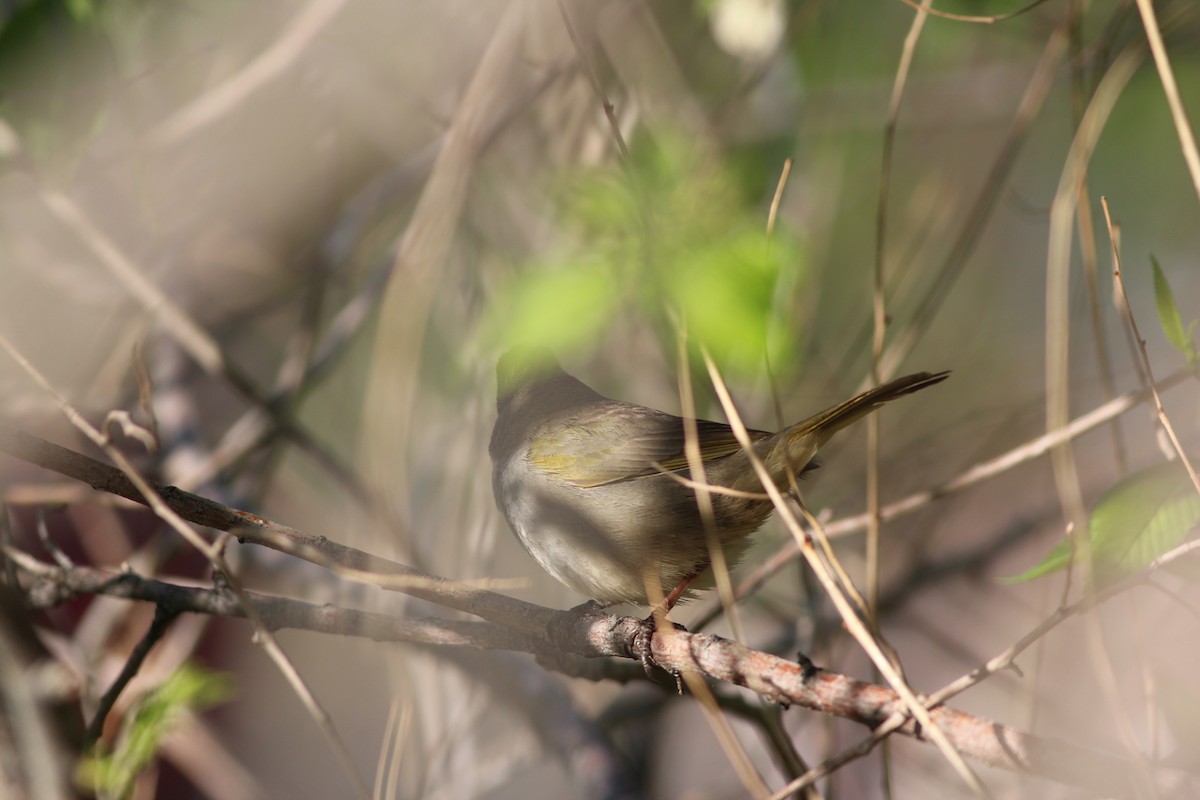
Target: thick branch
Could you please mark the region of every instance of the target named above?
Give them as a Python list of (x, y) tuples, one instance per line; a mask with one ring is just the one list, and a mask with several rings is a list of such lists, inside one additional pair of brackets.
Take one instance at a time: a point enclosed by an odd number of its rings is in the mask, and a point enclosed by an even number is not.
[[(386, 586), (438, 604), (477, 615), (492, 622), (418, 620), (247, 593), (269, 629), (287, 627), (391, 641), (533, 652), (555, 669), (577, 674), (570, 656), (649, 659), (670, 672), (692, 671), (746, 688), (777, 703), (801, 706), (876, 728), (905, 707), (892, 690), (819, 669), (805, 658), (797, 663), (711, 635), (671, 631), (655, 634), (643, 620), (587, 611), (560, 612), (442, 578), (301, 532), (171, 487), (156, 487), (166, 502), (183, 517), (198, 524), (234, 532), (245, 541), (259, 543), (320, 564), (408, 579)], [(990, 765), (1074, 784), (1112, 797), (1134, 796), (1129, 761), (1025, 732), (939, 705), (929, 712), (958, 751)], [(49, 566), (8, 548), (7, 555), (32, 579), (25, 588), (31, 604), (44, 609), (79, 594), (98, 593), (154, 602), (166, 610), (244, 617), (245, 609), (226, 591), (181, 586), (147, 579), (128, 572), (118, 574), (90, 568)], [(120, 472), (105, 464), (24, 433), (0, 426), (0, 450), (85, 482), (98, 489), (141, 502), (141, 495)], [(923, 740), (923, 732), (910, 719), (898, 732)]]
[[(774, 702), (797, 705), (857, 722), (874, 728), (905, 707), (893, 690), (820, 669), (805, 660), (798, 663), (745, 647), (719, 636), (675, 632), (654, 636), (650, 644), (652, 659), (668, 671), (695, 670), (715, 679), (742, 686)], [(1105, 795), (1117, 797), (1136, 796), (1129, 761), (1053, 739), (1028, 734), (995, 722), (945, 707), (932, 708), (931, 715), (959, 752), (987, 764), (1016, 772), (1029, 773), (1080, 786)], [(590, 658), (599, 655), (630, 656), (641, 620), (594, 613), (558, 618), (552, 627), (554, 645)], [(901, 734), (925, 740), (911, 719), (900, 730)]]
[[(647, 637), (644, 621), (631, 617), (615, 617), (598, 612), (554, 611), (543, 609), (553, 620), (543, 636), (530, 636), (494, 623), (405, 618), (257, 594), (246, 593), (270, 628), (289, 628), (425, 645), (511, 650), (536, 654), (543, 663), (572, 675), (581, 674), (573, 660), (560, 655), (639, 659), (647, 646), (654, 661), (668, 671), (695, 671), (713, 679), (744, 687), (776, 703), (800, 706), (876, 728), (904, 706), (892, 690), (817, 668), (805, 659), (798, 663), (748, 648), (717, 636), (674, 631)], [(1052, 739), (1029, 734), (989, 720), (942, 706), (929, 712), (957, 749), (978, 761), (1007, 770), (1041, 776), (1116, 797), (1135, 796), (1127, 760)], [(246, 612), (229, 592), (150, 580), (130, 572), (116, 573), (85, 567), (62, 569), (10, 551), (21, 571), (34, 577), (26, 587), (27, 600), (36, 608), (48, 608), (81, 594), (101, 594), (153, 602), (173, 611), (244, 617)], [(923, 741), (924, 734), (909, 720), (898, 732)]]

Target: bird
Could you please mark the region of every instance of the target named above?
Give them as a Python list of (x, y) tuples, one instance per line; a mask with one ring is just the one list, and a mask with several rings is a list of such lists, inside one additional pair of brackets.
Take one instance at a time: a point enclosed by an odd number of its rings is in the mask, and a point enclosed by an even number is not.
[[(497, 416), (489, 443), (494, 500), (522, 546), (544, 570), (562, 583), (604, 606), (626, 603), (648, 605), (648, 588), (654, 581), (666, 596), (667, 611), (711, 582), (709, 538), (685, 451), (685, 419), (656, 409), (606, 397), (564, 371), (548, 349), (518, 346), (501, 355), (497, 365)], [(707, 485), (713, 486), (711, 524), (730, 564), (736, 563), (754, 533), (774, 511), (747, 453), (728, 424), (696, 419), (694, 431)], [(891, 401), (944, 381), (950, 372), (918, 372), (872, 388), (775, 433), (749, 429), (751, 444), (773, 481), (785, 494), (793, 484), (788, 471), (797, 476), (816, 467), (815, 455), (834, 433)]]

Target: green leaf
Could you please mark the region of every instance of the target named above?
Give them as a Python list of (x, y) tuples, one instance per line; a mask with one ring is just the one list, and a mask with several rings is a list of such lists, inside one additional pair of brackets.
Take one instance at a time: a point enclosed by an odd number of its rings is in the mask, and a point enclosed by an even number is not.
[(780, 361), (788, 358), (787, 348), (790, 338), (776, 334), (786, 329), (769, 325), (782, 268), (795, 265), (795, 252), (785, 243), (771, 241), (761, 230), (745, 229), (716, 242), (705, 242), (703, 247), (684, 252), (668, 276), (668, 293), (686, 321), (690, 335), (708, 348), (722, 368), (752, 374), (762, 368), (765, 352), (769, 347), (773, 360)]
[(156, 757), (162, 740), (185, 710), (201, 710), (223, 702), (231, 695), (231, 683), (227, 675), (184, 664), (161, 684), (136, 702), (126, 715), (115, 748), (109, 753), (96, 752), (84, 758), (79, 765), (77, 780), (82, 786), (110, 796), (126, 797), (132, 789), (135, 779)]
[(1064, 538), (1059, 540), (1052, 550), (1035, 566), (1018, 575), (1001, 577), (997, 579), (1000, 584), (1010, 585), (1023, 583), (1045, 575), (1060, 571), (1066, 568), (1070, 560), (1071, 542)]
[(65, 5), (71, 17), (78, 23), (88, 23), (94, 21), (98, 15), (98, 11), (94, 0), (66, 0)]
[[(1098, 501), (1091, 513), (1088, 530), (1094, 573), (1097, 583), (1103, 585), (1147, 566), (1156, 558), (1179, 544), (1200, 522), (1200, 496), (1180, 464), (1171, 462), (1142, 471), (1117, 483)], [(1070, 545), (1066, 540), (1059, 542), (1041, 562), (1020, 575), (1001, 579), (1002, 583), (1015, 584), (1064, 569), (1069, 561)]]
[(782, 223), (771, 238), (765, 234), (766, 205), (774, 185), (756, 186), (756, 197), (741, 187), (729, 163), (699, 149), (688, 137), (666, 135), (634, 141), (632, 163), (596, 169), (565, 186), (559, 206), (572, 237), (552, 268), (545, 263), (532, 265), (488, 310), (493, 323), (480, 329), (486, 345), (550, 344), (559, 349), (574, 349), (603, 339), (604, 328), (620, 315), (621, 325), (644, 325), (674, 348), (674, 323), (683, 321), (690, 337), (706, 346), (722, 368), (734, 373), (760, 373), (767, 353), (774, 368), (794, 369), (804, 348), (805, 318), (796, 312), (795, 298), (802, 295), (805, 274), (801, 243)]
[(506, 301), (494, 304), (494, 314), (503, 313), (503, 318), (495, 316), (483, 330), (505, 342), (505, 348), (520, 344), (537, 344), (567, 350), (595, 340), (616, 309), (617, 289), (611, 270), (603, 264), (594, 262), (556, 268), (527, 269), (508, 289)]
[(1097, 579), (1103, 581), (1134, 572), (1147, 566), (1156, 558), (1179, 544), (1200, 521), (1200, 497), (1182, 466), (1177, 462), (1170, 462), (1138, 473), (1120, 482), (1106, 493), (1093, 509), (1089, 527)]
[(1168, 340), (1177, 349), (1193, 364), (1197, 359), (1197, 353), (1192, 335), (1195, 328), (1195, 322), (1185, 331), (1180, 313), (1172, 290), (1156, 258), (1151, 255), (1154, 279), (1156, 305), (1161, 326)]

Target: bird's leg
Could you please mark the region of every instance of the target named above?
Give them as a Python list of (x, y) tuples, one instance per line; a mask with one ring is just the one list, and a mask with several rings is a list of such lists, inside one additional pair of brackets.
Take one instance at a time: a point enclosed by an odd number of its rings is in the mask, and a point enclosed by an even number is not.
[(669, 614), (670, 612), (699, 575), (701, 571), (697, 571), (690, 574), (681, 579), (664, 600), (665, 614)]
[[(650, 614), (643, 620), (649, 625), (654, 625), (655, 615), (661, 611), (664, 620), (698, 576), (702, 573), (699, 570), (686, 576), (680, 580), (662, 602), (652, 608)], [(678, 630), (687, 630), (682, 626), (676, 623), (671, 623)]]
[(686, 628), (682, 625), (669, 620), (667, 616), (701, 572), (697, 571), (682, 578), (662, 602), (652, 608), (651, 612), (642, 622), (642, 627), (634, 648), (639, 655), (644, 669), (649, 678), (654, 679), (653, 668), (659, 666), (652, 660), (650, 644), (651, 638), (657, 630), (656, 615), (661, 614), (664, 623), (671, 626), (676, 630), (686, 632)]

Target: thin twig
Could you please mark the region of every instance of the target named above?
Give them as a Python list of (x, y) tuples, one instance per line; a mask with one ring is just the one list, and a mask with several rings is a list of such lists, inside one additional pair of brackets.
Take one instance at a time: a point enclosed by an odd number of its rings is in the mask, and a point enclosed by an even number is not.
[(1027, 5), (1014, 11), (1002, 14), (982, 16), (957, 14), (940, 10), (927, 6), (924, 0), (920, 5), (914, 0), (899, 0), (904, 4), (914, 9), (935, 16), (955, 21), (982, 24), (990, 24), (1014, 18), (1030, 11), (1045, 2), (1047, 0), (1034, 0)]
[(795, 537), (802, 552), (841, 615), (847, 629), (860, 644), (884, 677), (922, 725), (949, 762), (973, 791), (981, 797), (989, 797), (988, 792), (973, 771), (964, 761), (961, 754), (937, 725), (893, 666), (854, 610), (815, 551), (757, 453), (715, 364), (706, 353), (705, 361), (716, 392), (736, 437), (746, 453), (761, 483), (771, 497), (777, 511)]
[[(309, 535), (272, 521), (172, 487), (146, 483), (158, 499), (182, 518), (199, 525), (236, 534), (240, 540), (271, 548), (327, 568), (435, 603), (510, 625), (521, 630), (542, 630), (549, 621), (541, 607), (491, 592), (466, 583), (439, 578), (415, 569), (335, 542), (325, 537)], [(86, 483), (96, 489), (146, 505), (152, 503), (133, 480), (119, 469), (26, 433), (0, 425), (0, 451)]]
[(727, 558), (718, 533), (711, 493), (708, 486), (704, 461), (700, 449), (694, 394), (688, 362), (687, 339), (686, 329), (680, 325), (677, 340), (677, 373), (684, 430), (684, 448), (690, 475), (694, 476), (696, 487), (694, 493), (699, 513), (703, 524), (711, 562), (710, 568), (713, 574), (721, 604), (729, 621), (734, 640), (745, 645), (745, 639), (734, 595), (734, 591)]
[(1180, 142), (1183, 155), (1199, 199), (1200, 197), (1200, 153), (1198, 153), (1195, 136), (1191, 128), (1167, 54), (1157, 20), (1152, 0), (1137, 0), (1137, 4), (1158, 72), (1168, 103)]
[(1107, 227), (1113, 248), (1114, 278), (1119, 297), (1139, 348), (1140, 357), (1153, 399), (1158, 419), (1171, 442), (1179, 460), (1187, 472), (1196, 490), (1200, 494), (1200, 478), (1185, 451), (1164, 408), (1158, 386), (1154, 379), (1152, 367), (1145, 340), (1140, 333), (1131, 307), (1121, 271), (1119, 256), (1113, 236), (1113, 225), (1107, 198), (1102, 196), (1101, 201)]
[[(1069, 422), (1069, 303), (1071, 230), (1078, 196), (1077, 191), (1101, 132), (1116, 101), (1141, 60), (1139, 50), (1127, 48), (1104, 75), (1082, 118), (1064, 164), (1050, 214), (1046, 275), (1046, 360), (1045, 364), (1047, 433), (1065, 427)], [(1086, 515), (1076, 466), (1069, 442), (1064, 441), (1051, 448), (1051, 464), (1064, 518), (1078, 531), (1086, 530)]]
[[(1190, 541), (1161, 556), (1140, 572), (1104, 590), (1087, 596), (1068, 606), (1062, 606), (1006, 650), (925, 698), (926, 708), (936, 708), (992, 675), (1011, 668), (1018, 656), (1053, 630), (1068, 620), (1086, 612), (1138, 585), (1144, 585), (1155, 588), (1152, 576), (1160, 569), (1200, 548), (1200, 541)], [(789, 793), (821, 779), (846, 763), (865, 755), (886, 737), (898, 730), (907, 718), (907, 714), (899, 713), (876, 728), (870, 736), (814, 768), (776, 793), (772, 800), (785, 797)], [(1128, 793), (1134, 793), (1134, 789), (1127, 777), (1122, 779)]]
[[(973, 466), (951, 480), (929, 489), (919, 491), (883, 507), (880, 513), (883, 520), (888, 521), (913, 513), (940, 499), (974, 486), (1042, 456), (1059, 443), (1077, 438), (1113, 420), (1151, 399), (1151, 392), (1147, 389), (1128, 392), (1078, 417), (1065, 427), (1039, 436), (989, 460)], [(737, 597), (739, 601), (758, 590), (769, 578), (794, 560), (801, 553), (795, 542), (789, 541), (743, 578), (737, 589)], [(870, 517), (864, 513), (827, 523), (824, 528), (830, 538), (848, 535), (866, 528)], [(1189, 367), (1178, 370), (1158, 383), (1164, 390), (1194, 377), (1194, 371)]]
[(174, 113), (155, 127), (148, 136), (149, 141), (156, 146), (167, 146), (178, 142), (198, 130), (208, 126), (230, 113), (263, 87), (283, 75), (296, 61), (312, 41), (346, 5), (347, 0), (313, 0), (295, 14), (278, 38), (239, 71)]
[(939, 310), (965, 268), (976, 246), (1031, 127), (1054, 84), (1054, 76), (1067, 49), (1070, 15), (1068, 14), (1054, 27), (1014, 115), (1010, 129), (999, 149), (979, 192), (972, 203), (961, 228), (929, 284), (928, 290), (912, 314), (912, 323), (896, 335), (887, 350), (881, 368), (882, 374), (891, 374), (908, 356), (931, 325)]
[[(1099, 271), (1088, 176), (1085, 171), (1078, 189), (1077, 210), (1077, 224), (1094, 348), (1101, 387), (1105, 400), (1111, 400), (1117, 393), (1111, 357), (1105, 332), (1100, 293)], [(1079, 126), (1090, 94), (1086, 79), (1086, 62), (1083, 57), (1083, 2), (1072, 2), (1071, 6), (1074, 22), (1071, 28), (1071, 88), (1074, 125)], [(1127, 470), (1125, 450), (1119, 425), (1114, 421), (1109, 427), (1118, 475), (1124, 475)]]
[(156, 604), (155, 612), (148, 630), (132, 651), (120, 673), (99, 700), (93, 717), (88, 726), (86, 735), (88, 742), (95, 742), (100, 738), (106, 718), (123, 690), (137, 674), (150, 651), (166, 633), (179, 612), (173, 609), (168, 604)]
[(579, 39), (564, 0), (558, 0), (558, 7), (566, 30), (576, 52), (583, 71), (596, 98), (600, 102), (621, 158), (628, 169), (632, 167), (632, 158), (616, 117), (614, 108), (601, 84)]
[(75, 566), (68, 555), (55, 543), (50, 535), (46, 517), (46, 509), (40, 506), (35, 511), (35, 528), (40, 542), (56, 563), (63, 568), (69, 568)]
[(284, 675), (318, 727), (326, 737), (345, 769), (357, 795), (365, 800), (370, 796), (369, 789), (357, 769), (347, 747), (334, 727), (330, 718), (282, 650), (275, 638), (257, 615), (225, 561), (219, 546), (207, 542), (174, 511), (130, 463), (123, 453), (108, 442), (105, 436), (88, 422), (4, 336), (0, 335), (0, 346), (57, 404), (66, 418), (115, 462), (133, 488), (154, 512), (186, 541), (205, 556), (244, 605), (248, 617), (254, 622), (258, 635), (256, 639)]
[[(1080, 121), (1067, 154), (1050, 212), (1046, 267), (1045, 334), (1046, 427), (1048, 432), (1066, 427), (1069, 422), (1070, 366), (1070, 293), (1071, 231), (1079, 189), (1101, 134), (1116, 103), (1141, 61), (1141, 51), (1127, 46), (1104, 74)], [(1051, 449), (1051, 468), (1072, 551), (1071, 562), (1082, 571), (1085, 594), (1094, 591), (1091, 580), (1091, 551), (1083, 493), (1073, 448), (1067, 441)], [(1087, 644), (1102, 696), (1136, 768), (1135, 773), (1141, 787), (1153, 794), (1149, 769), (1119, 695), (1112, 665), (1103, 643), (1103, 632), (1096, 618), (1087, 618)], [(1073, 570), (1066, 570), (1064, 596), (1069, 587)]]
[[(928, 17), (926, 12), (932, 6), (932, 0), (922, 0), (906, 35), (893, 84), (882, 146), (879, 196), (877, 205), (875, 254), (873, 274), (872, 307), (873, 334), (871, 351), (872, 381), (875, 386), (882, 385), (887, 376), (880, 370), (887, 330), (887, 311), (885, 291), (888, 209), (897, 123), (905, 88), (918, 41)], [(882, 528), (880, 513), (880, 417), (872, 414), (867, 421), (866, 499), (869, 519), (866, 538), (865, 558), (866, 564), (866, 616), (872, 627), (876, 624), (876, 612), (880, 587), (880, 543)]]
[(789, 179), (793, 164), (793, 159), (789, 157), (785, 159), (769, 209), (766, 230), (769, 239), (773, 235), (782, 201), (783, 194)]

